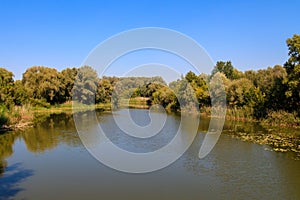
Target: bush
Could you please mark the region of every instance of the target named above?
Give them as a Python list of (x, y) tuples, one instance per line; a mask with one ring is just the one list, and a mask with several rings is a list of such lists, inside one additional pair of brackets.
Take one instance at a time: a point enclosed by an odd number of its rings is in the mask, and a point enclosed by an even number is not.
[(30, 99), (30, 104), (34, 107), (40, 107), (49, 108), (51, 107), (50, 103), (49, 103), (44, 99)]
[(262, 122), (263, 124), (277, 126), (300, 126), (300, 119), (295, 112), (293, 113), (289, 113), (285, 111), (279, 110), (281, 111), (272, 111), (268, 113), (266, 117)]

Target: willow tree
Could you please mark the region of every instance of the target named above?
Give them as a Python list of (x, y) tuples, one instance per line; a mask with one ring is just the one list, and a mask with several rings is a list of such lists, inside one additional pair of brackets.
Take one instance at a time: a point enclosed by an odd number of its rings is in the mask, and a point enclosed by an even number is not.
[(23, 75), (23, 77), (22, 81), (28, 93), (29, 97), (31, 97), (31, 101), (38, 100), (44, 100), (51, 104), (59, 103), (60, 101), (60, 94), (59, 94), (62, 89), (62, 85), (60, 79), (60, 74), (56, 69), (42, 66), (35, 66), (26, 70), (26, 71)]
[(95, 103), (95, 97), (97, 89), (98, 83), (98, 77), (97, 73), (92, 67), (88, 66), (84, 66), (79, 68), (77, 74), (72, 92), (73, 94), (73, 100), (85, 104), (91, 104)]
[(288, 60), (284, 65), (288, 75), (287, 82), (286, 80), (287, 88), (286, 95), (288, 99), (289, 104), (289, 108), (292, 112), (292, 110), (297, 110), (298, 114), (299, 117), (300, 115), (300, 35), (295, 34), (292, 38), (287, 39), (287, 43), (288, 49), (289, 50), (288, 55), (290, 56)]

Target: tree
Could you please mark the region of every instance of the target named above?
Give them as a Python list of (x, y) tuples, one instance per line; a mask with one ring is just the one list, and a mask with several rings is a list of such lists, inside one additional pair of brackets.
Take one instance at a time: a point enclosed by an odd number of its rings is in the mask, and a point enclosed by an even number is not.
[(189, 71), (186, 75), (185, 78), (190, 84), (194, 90), (200, 107), (204, 106), (205, 105), (209, 105), (210, 103), (210, 99), (207, 82), (208, 81), (207, 77), (203, 74), (201, 74), (198, 76), (196, 76), (193, 72)]
[(269, 67), (266, 69), (259, 70), (255, 72), (251, 71), (245, 72), (247, 78), (251, 80), (251, 78), (254, 85), (254, 86), (260, 88), (261, 92), (265, 95), (265, 102), (264, 109), (271, 110), (276, 110), (285, 109), (286, 98), (285, 95), (286, 87), (284, 84), (285, 79), (286, 81), (287, 74), (285, 68), (279, 65), (275, 65), (274, 67)]
[(139, 87), (139, 92), (140, 96), (145, 97), (149, 97), (151, 98), (153, 93), (160, 89), (161, 88), (165, 86), (166, 85), (160, 84), (162, 83), (153, 82), (142, 86), (143, 87)]
[(190, 83), (194, 81), (198, 78), (195, 74), (194, 72), (190, 71), (185, 75), (185, 79)]
[(80, 103), (89, 104), (95, 103), (95, 97), (97, 89), (98, 81), (98, 77), (97, 73), (92, 67), (88, 66), (83, 66), (78, 69), (78, 71), (74, 85), (72, 92), (73, 94), (73, 100), (80, 102)]
[(106, 103), (111, 102), (111, 99), (113, 91), (113, 86), (108, 78), (104, 78), (100, 80), (98, 84), (96, 96), (96, 103)]
[[(247, 108), (251, 115), (257, 118), (261, 118), (265, 116), (267, 113), (266, 107), (265, 106), (265, 102), (264, 95), (261, 91), (260, 88), (254, 86), (254, 85), (251, 80), (244, 78), (242, 78), (237, 80), (233, 80), (229, 85), (227, 93), (227, 99), (228, 105), (232, 108)], [(248, 111), (243, 111), (246, 112)]]
[(182, 110), (189, 111), (189, 112), (198, 110), (199, 106), (196, 96), (195, 92), (191, 85), (187, 80), (183, 79), (175, 81), (174, 81), (170, 83), (170, 90), (171, 88), (174, 92), (177, 98), (177, 102), (179, 103), (181, 111)]
[(159, 104), (162, 106), (171, 110), (178, 110), (179, 108), (179, 104), (176, 97), (174, 93), (171, 89), (166, 86), (164, 86), (153, 93), (153, 103), (155, 104)]
[(13, 73), (3, 68), (0, 68), (0, 104), (3, 104), (8, 107), (11, 107), (13, 103), (13, 90), (14, 84), (13, 75), (14, 77)]
[(60, 73), (55, 69), (47, 67), (41, 66), (35, 66), (26, 70), (26, 71), (23, 75), (23, 77), (22, 82), (28, 92), (28, 96), (32, 98), (31, 99), (32, 103), (35, 99), (43, 101), (43, 99), (48, 102), (48, 103), (53, 104), (61, 102), (60, 99), (61, 94), (59, 94), (62, 89), (63, 85), (61, 83)]
[(14, 86), (14, 90), (13, 94), (14, 104), (16, 105), (20, 105), (18, 106), (26, 104), (28, 101), (28, 94), (26, 89), (22, 83), (22, 81), (21, 80), (17, 80), (16, 82), (15, 80)]
[(219, 61), (218, 61), (215, 66), (212, 72), (212, 75), (210, 76), (214, 77), (212, 76), (218, 72), (222, 72), (227, 78), (232, 80), (234, 77), (234, 68), (231, 62), (232, 61), (225, 61), (227, 62)]
[(253, 107), (253, 106), (255, 103), (255, 92), (256, 88), (255, 87), (251, 81), (245, 78), (241, 78), (243, 79), (234, 80), (231, 82), (228, 88), (227, 97), (227, 99), (229, 106), (234, 107), (239, 107), (248, 106)]
[(60, 75), (62, 87), (61, 89), (62, 89), (60, 93), (60, 98), (61, 102), (70, 101), (72, 98), (72, 90), (74, 86), (74, 84), (78, 70), (77, 68), (66, 68), (60, 72), (61, 76)]
[(225, 74), (221, 72), (217, 72), (211, 79), (209, 83), (209, 89), (211, 101), (212, 104), (221, 106), (225, 106), (226, 104), (226, 93), (228, 90), (229, 81), (230, 81), (225, 75)]
[(287, 74), (287, 79), (285, 83), (287, 86), (286, 96), (288, 99), (289, 105), (289, 110), (291, 111), (296, 109), (298, 113), (298, 116), (300, 116), (300, 35), (299, 35), (294, 34), (292, 38), (287, 39), (286, 44), (287, 42), (288, 50), (289, 50), (288, 55), (290, 56), (288, 60), (284, 65), (288, 75)]

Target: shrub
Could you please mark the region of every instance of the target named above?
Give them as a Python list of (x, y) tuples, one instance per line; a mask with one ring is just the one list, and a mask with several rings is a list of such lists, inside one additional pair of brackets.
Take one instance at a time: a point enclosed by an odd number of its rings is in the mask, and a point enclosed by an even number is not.
[(40, 107), (49, 108), (51, 107), (50, 103), (49, 103), (44, 99), (30, 99), (30, 104), (34, 107)]
[(289, 113), (285, 111), (280, 110), (278, 111), (271, 111), (269, 112), (264, 120), (262, 120), (262, 123), (265, 124), (276, 126), (299, 126), (300, 124), (300, 119), (295, 112), (293, 113)]

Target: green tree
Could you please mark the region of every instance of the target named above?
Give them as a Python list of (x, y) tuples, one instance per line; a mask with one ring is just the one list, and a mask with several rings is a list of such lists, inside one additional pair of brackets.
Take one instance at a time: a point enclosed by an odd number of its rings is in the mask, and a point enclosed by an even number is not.
[(173, 90), (177, 98), (177, 102), (179, 103), (181, 111), (182, 110), (191, 112), (194, 111), (196, 112), (199, 107), (199, 106), (195, 92), (191, 85), (187, 80), (183, 79), (175, 81), (174, 81), (170, 83), (169, 87)]
[(26, 71), (23, 75), (23, 77), (22, 82), (28, 92), (29, 97), (31, 97), (31, 102), (36, 102), (35, 99), (43, 101), (44, 100), (51, 104), (59, 103), (60, 101), (60, 93), (62, 90), (63, 85), (61, 83), (60, 73), (55, 69), (47, 67), (41, 66), (35, 66), (26, 70)]
[(162, 84), (157, 82), (152, 82), (147, 84), (140, 87), (139, 88), (139, 92), (140, 96), (145, 97), (152, 97), (152, 94), (161, 88), (165, 86), (165, 85)]
[(226, 92), (228, 91), (228, 87), (230, 80), (226, 77), (224, 73), (220, 72), (216, 72), (218, 73), (214, 74), (209, 83), (209, 89), (211, 101), (214, 105), (225, 106), (226, 104)]
[(28, 94), (26, 89), (22, 83), (22, 81), (21, 80), (17, 80), (16, 82), (15, 80), (14, 87), (14, 93), (13, 91), (14, 95), (13, 96), (14, 100), (14, 104), (17, 105), (23, 105), (27, 103), (28, 103)]
[(228, 105), (232, 107), (239, 107), (248, 106), (253, 107), (255, 103), (255, 95), (256, 89), (253, 83), (249, 80), (245, 78), (241, 78), (243, 79), (234, 80), (230, 83), (228, 89), (227, 93), (227, 97)]
[(92, 67), (88, 66), (83, 66), (78, 69), (78, 71), (74, 85), (72, 92), (73, 94), (73, 100), (86, 104), (90, 104), (95, 103), (95, 97), (97, 89), (98, 83), (98, 77), (97, 73)]
[(276, 110), (285, 109), (286, 104), (286, 99), (285, 95), (286, 87), (284, 84), (285, 79), (286, 80), (287, 76), (286, 69), (279, 65), (277, 65), (273, 67), (269, 67), (266, 69), (259, 70), (255, 72), (253, 71), (249, 71), (245, 72), (246, 77), (253, 82), (254, 86), (258, 87), (264, 95), (265, 100), (264, 109), (269, 110)]
[(185, 78), (189, 83), (196, 82), (197, 78), (198, 78), (196, 74), (194, 72), (190, 71), (185, 75)]
[(210, 103), (210, 99), (207, 82), (208, 81), (208, 77), (206, 75), (202, 74), (201, 74), (198, 76), (193, 73), (194, 72), (189, 71), (186, 75), (185, 78), (190, 84), (194, 90), (200, 107), (211, 104)]
[(74, 84), (78, 70), (77, 68), (66, 68), (60, 72), (61, 76), (60, 76), (62, 87), (61, 86), (60, 97), (60, 102), (70, 101), (72, 98), (72, 90), (74, 86)]
[(109, 79), (104, 78), (100, 80), (98, 84), (96, 96), (96, 103), (106, 103), (111, 102), (111, 99), (113, 91), (113, 86), (110, 81)]
[(179, 104), (176, 97), (174, 93), (169, 87), (165, 86), (153, 93), (153, 103), (155, 104), (159, 104), (168, 109), (173, 110), (178, 110), (179, 108)]
[(284, 65), (288, 75), (287, 78), (286, 82), (285, 82), (287, 86), (286, 96), (288, 99), (289, 104), (289, 108), (288, 108), (290, 111), (297, 110), (298, 114), (299, 117), (300, 115), (300, 35), (295, 34), (292, 38), (288, 38), (286, 42), (289, 50), (288, 55), (290, 56), (288, 60)]
[(234, 68), (231, 62), (232, 61), (225, 61), (227, 62), (219, 61), (218, 61), (215, 66), (212, 72), (212, 76), (218, 72), (222, 72), (227, 78), (232, 80), (233, 78), (234, 80)]
[(13, 105), (13, 90), (14, 84), (13, 75), (14, 77), (13, 73), (3, 68), (0, 68), (0, 104), (4, 104), (5, 106), (10, 107)]

